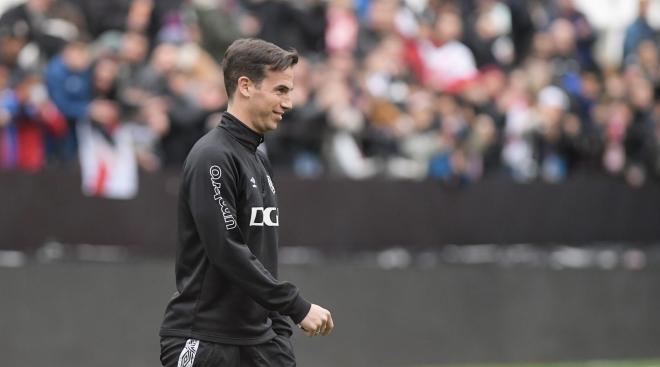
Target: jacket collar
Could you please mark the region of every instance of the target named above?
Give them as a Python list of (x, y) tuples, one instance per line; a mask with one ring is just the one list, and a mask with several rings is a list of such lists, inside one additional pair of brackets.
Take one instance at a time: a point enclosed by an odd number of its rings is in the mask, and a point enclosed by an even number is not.
[(253, 152), (256, 152), (257, 148), (264, 140), (263, 135), (256, 132), (247, 127), (246, 125), (237, 118), (228, 112), (224, 112), (219, 126), (224, 129), (240, 143)]

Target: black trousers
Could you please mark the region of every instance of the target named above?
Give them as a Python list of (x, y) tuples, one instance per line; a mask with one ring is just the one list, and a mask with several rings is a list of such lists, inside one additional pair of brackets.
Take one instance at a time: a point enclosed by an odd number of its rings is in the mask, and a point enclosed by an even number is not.
[(263, 344), (246, 346), (229, 345), (176, 337), (161, 337), (161, 362), (164, 367), (295, 367), (296, 363), (290, 338), (283, 336), (278, 336)]

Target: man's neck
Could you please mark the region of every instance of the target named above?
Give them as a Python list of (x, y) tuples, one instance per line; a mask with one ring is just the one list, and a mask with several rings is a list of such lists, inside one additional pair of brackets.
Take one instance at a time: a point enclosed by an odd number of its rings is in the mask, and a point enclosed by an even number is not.
[(227, 108), (227, 112), (234, 116), (244, 124), (251, 130), (257, 133), (264, 134), (256, 130), (251, 120), (249, 115), (245, 109), (239, 108), (232, 104), (229, 104)]

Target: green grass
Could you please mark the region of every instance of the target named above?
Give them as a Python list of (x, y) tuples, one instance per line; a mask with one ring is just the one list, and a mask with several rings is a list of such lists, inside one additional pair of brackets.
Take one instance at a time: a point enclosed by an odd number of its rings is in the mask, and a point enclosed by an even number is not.
[(418, 367), (660, 367), (660, 360), (647, 360), (645, 361), (595, 361), (575, 363), (553, 363), (531, 364), (491, 364), (469, 365), (459, 365), (451, 366), (447, 365), (425, 366), (415, 366)]

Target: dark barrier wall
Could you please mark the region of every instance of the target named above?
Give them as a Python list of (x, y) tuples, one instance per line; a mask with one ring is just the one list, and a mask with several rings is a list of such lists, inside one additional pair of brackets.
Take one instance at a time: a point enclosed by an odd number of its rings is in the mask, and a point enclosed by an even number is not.
[[(515, 184), (508, 182), (483, 182), (464, 189), (449, 189), (435, 182), (316, 180), (302, 180), (289, 177), (277, 177), (276, 182), (280, 204), (281, 244), (292, 246), (314, 246), (327, 249), (379, 249), (397, 246), (433, 246), (442, 244), (548, 242), (574, 243), (600, 241), (656, 242), (660, 239), (660, 186), (650, 184), (640, 189), (632, 189), (616, 179), (598, 178), (577, 179), (561, 184)], [(79, 175), (68, 172), (49, 171), (34, 175), (0, 173), (0, 246), (31, 249), (51, 239), (67, 243), (82, 243), (127, 245), (140, 252), (152, 254), (172, 254), (176, 233), (176, 199), (179, 182), (178, 174), (168, 173), (141, 176), (139, 197), (128, 202), (83, 197), (80, 190)]]
[[(642, 271), (557, 270), (476, 266), (447, 266), (425, 269), (385, 270), (341, 264), (315, 266), (284, 266), (280, 277), (296, 282), (306, 297), (331, 309), (336, 323), (336, 331), (327, 338), (306, 338), (297, 330), (294, 343), (301, 367), (368, 367), (413, 366), (450, 363), (647, 358), (659, 357), (660, 323), (660, 273), (656, 268)], [(0, 365), (16, 367), (44, 366), (129, 367), (158, 366), (158, 339), (156, 335), (165, 305), (174, 288), (172, 264), (167, 261), (124, 264), (67, 264), (33, 265), (14, 269), (0, 268)]]

